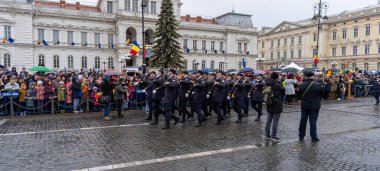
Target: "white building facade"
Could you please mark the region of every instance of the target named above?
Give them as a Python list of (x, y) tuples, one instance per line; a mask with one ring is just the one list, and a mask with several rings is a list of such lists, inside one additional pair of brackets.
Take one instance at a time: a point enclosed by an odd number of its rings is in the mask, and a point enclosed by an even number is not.
[[(4, 38), (0, 46), (0, 64), (9, 67), (15, 67), (19, 69), (23, 67), (29, 68), (37, 65), (41, 65), (58, 70), (67, 69), (96, 69), (130, 67), (138, 67), (142, 65), (142, 54), (132, 58), (127, 58), (133, 43), (127, 44), (136, 40), (142, 49), (141, 0), (100, 0), (95, 4), (68, 3), (62, 0), (42, 0), (38, 1), (20, 0), (15, 1), (2, 0), (0, 4), (0, 37)], [(232, 69), (239, 69), (243, 58), (249, 67), (256, 67), (257, 30), (253, 26), (249, 15), (231, 13), (218, 17), (211, 22), (198, 16), (194, 22), (190, 16), (180, 17), (182, 3), (178, 0), (173, 0), (175, 13), (180, 23), (181, 42), (186, 70), (208, 68), (227, 70)], [(145, 41), (148, 47), (152, 49), (154, 31), (160, 10), (161, 0), (149, 0), (145, 9)], [(230, 16), (240, 18), (237, 24), (228, 20)]]

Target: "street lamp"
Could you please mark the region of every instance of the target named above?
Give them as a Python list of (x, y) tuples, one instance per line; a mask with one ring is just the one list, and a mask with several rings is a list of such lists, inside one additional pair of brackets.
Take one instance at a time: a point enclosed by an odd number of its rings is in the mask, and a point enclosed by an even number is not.
[[(319, 41), (320, 29), (322, 29), (322, 26), (321, 19), (326, 20), (330, 19), (326, 15), (329, 4), (326, 2), (322, 2), (322, 0), (319, 0), (319, 3), (314, 4), (313, 8), (314, 10), (314, 15), (312, 19), (312, 20), (317, 21), (318, 25), (317, 36), (317, 42), (315, 55), (314, 53), (313, 56), (314, 58), (314, 55), (318, 57), (319, 47)], [(316, 68), (318, 64), (316, 62), (315, 66)], [(322, 18), (322, 13), (324, 13), (324, 15)]]
[(335, 69), (335, 67), (339, 64), (335, 61), (334, 60), (331, 64), (333, 69)]
[[(143, 53), (144, 55), (145, 47), (145, 35), (144, 20), (144, 15), (145, 9), (147, 6), (147, 0), (142, 0), (141, 4), (142, 10), (142, 38), (143, 44), (142, 42), (143, 49)], [(145, 63), (146, 63), (145, 57), (143, 57), (143, 61), (142, 65), (143, 63), (142, 67), (146, 67)], [(142, 68), (143, 72), (143, 75), (145, 75), (145, 73), (146, 69)]]

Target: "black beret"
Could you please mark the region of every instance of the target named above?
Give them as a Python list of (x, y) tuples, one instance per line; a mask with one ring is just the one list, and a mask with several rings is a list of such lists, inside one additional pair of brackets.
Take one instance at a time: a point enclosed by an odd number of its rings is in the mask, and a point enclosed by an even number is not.
[(304, 74), (306, 77), (311, 77), (315, 75), (313, 72), (309, 71), (305, 71)]

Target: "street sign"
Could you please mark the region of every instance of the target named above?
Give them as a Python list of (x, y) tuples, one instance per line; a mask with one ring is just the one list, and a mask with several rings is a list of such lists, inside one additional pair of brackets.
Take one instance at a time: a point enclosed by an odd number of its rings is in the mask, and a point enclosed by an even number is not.
[(1, 95), (3, 97), (15, 97), (19, 96), (19, 92), (2, 92)]

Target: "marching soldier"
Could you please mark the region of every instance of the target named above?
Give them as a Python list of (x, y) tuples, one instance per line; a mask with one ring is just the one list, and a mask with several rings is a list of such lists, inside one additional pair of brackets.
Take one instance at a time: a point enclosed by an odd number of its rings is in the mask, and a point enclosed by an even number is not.
[(245, 96), (244, 101), (244, 108), (243, 106), (244, 112), (244, 116), (247, 117), (248, 117), (249, 110), (250, 98), (248, 96), (252, 87), (251, 79), (247, 76), (246, 80), (244, 80), (245, 87), (244, 88), (244, 95), (245, 93), (244, 98)]
[(209, 113), (208, 106), (209, 104), (207, 96), (211, 96), (208, 94), (211, 87), (212, 82), (208, 79), (208, 73), (203, 73), (202, 80), (205, 84), (205, 88), (203, 90), (202, 103), (203, 101), (202, 105), (202, 109), (204, 114), (204, 116), (206, 120), (209, 115), (210, 117), (210, 111)]
[(164, 109), (165, 117), (165, 126), (161, 129), (170, 129), (170, 119), (173, 118), (175, 122), (174, 125), (178, 124), (179, 118), (174, 116), (173, 113), (173, 109), (175, 101), (177, 97), (177, 84), (176, 77), (174, 74), (177, 72), (173, 69), (170, 69), (167, 74), (167, 80), (164, 84), (164, 95), (162, 99), (162, 104)]
[(223, 72), (218, 72), (216, 76), (216, 79), (214, 83), (213, 94), (213, 109), (215, 113), (216, 113), (218, 118), (217, 119), (216, 125), (221, 125), (221, 121), (225, 120), (224, 119), (221, 109), (222, 109), (222, 105), (226, 98), (225, 97), (225, 86), (226, 88), (224, 81), (222, 80), (222, 76)]
[(152, 120), (153, 112), (154, 112), (153, 99), (153, 88), (154, 84), (153, 82), (156, 76), (156, 73), (154, 72), (152, 72), (148, 75), (150, 76), (143, 81), (143, 85), (147, 85), (146, 86), (144, 90), (146, 93), (146, 98), (149, 109), (149, 115), (144, 119), (148, 121)]
[(202, 77), (203, 73), (202, 71), (198, 71), (197, 73), (197, 77), (194, 81), (194, 85), (192, 89), (193, 95), (193, 100), (194, 110), (197, 115), (198, 122), (197, 123), (195, 126), (196, 127), (201, 127), (202, 123), (205, 121), (205, 117), (202, 110), (202, 105), (204, 102), (204, 100), (206, 84)]
[(230, 94), (230, 96), (233, 100), (233, 107), (234, 111), (238, 114), (238, 120), (235, 122), (237, 123), (241, 123), (242, 121), (243, 114), (242, 111), (243, 106), (244, 108), (245, 91), (244, 92), (245, 85), (242, 79), (242, 75), (240, 73), (237, 77), (237, 81), (234, 85), (232, 89), (233, 94)]
[(154, 121), (149, 125), (154, 125), (158, 124), (158, 118), (160, 114), (164, 114), (165, 113), (161, 110), (160, 105), (161, 99), (163, 98), (165, 89), (164, 88), (165, 79), (163, 75), (163, 71), (162, 70), (158, 70), (157, 72), (156, 70), (156, 77), (153, 81), (153, 92), (152, 90), (153, 98), (154, 117)]
[(180, 76), (179, 74), (179, 84), (180, 82), (179, 89), (179, 98), (178, 96), (179, 102), (180, 114), (181, 118), (180, 123), (182, 123), (186, 122), (186, 116), (189, 118), (194, 116), (187, 110), (187, 106), (189, 94), (188, 92), (190, 89), (192, 84), (192, 80), (191, 79), (188, 75), (188, 72), (184, 71)]

